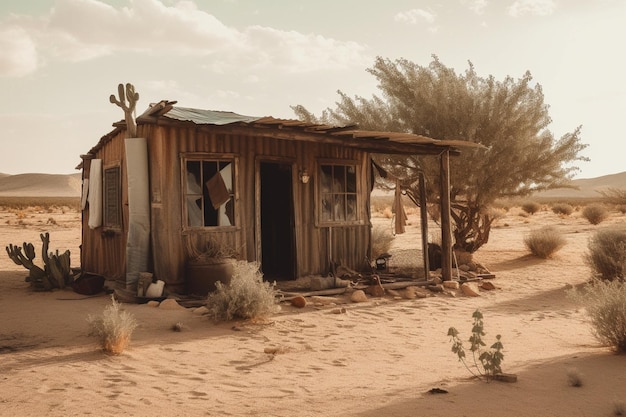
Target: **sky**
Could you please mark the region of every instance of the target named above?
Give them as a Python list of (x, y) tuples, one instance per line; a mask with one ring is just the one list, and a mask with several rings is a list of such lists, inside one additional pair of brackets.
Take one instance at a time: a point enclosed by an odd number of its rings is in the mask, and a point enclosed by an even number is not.
[(404, 58), (426, 67), (436, 54), (443, 64), (461, 74), (472, 62), (478, 75), (502, 80), (508, 75), (518, 80), (528, 70), (543, 90), (552, 121), (548, 128), (558, 138), (582, 125), (581, 141), (589, 145), (581, 154), (591, 161), (575, 163), (580, 169), (575, 178), (591, 178), (626, 171), (626, 139), (621, 123), (626, 116), (626, 0), (278, 0), (2, 0), (0, 7), (0, 174), (32, 173), (73, 174), (82, 154), (86, 153), (124, 116), (121, 109), (108, 101), (120, 83), (132, 83), (140, 96), (136, 111), (140, 114), (152, 103), (165, 99), (178, 101), (178, 106), (230, 111), (245, 115), (296, 119), (291, 106), (302, 105), (317, 115), (339, 101), (338, 90), (350, 96), (371, 97), (379, 92), (375, 78), (367, 72), (378, 56), (393, 60)]

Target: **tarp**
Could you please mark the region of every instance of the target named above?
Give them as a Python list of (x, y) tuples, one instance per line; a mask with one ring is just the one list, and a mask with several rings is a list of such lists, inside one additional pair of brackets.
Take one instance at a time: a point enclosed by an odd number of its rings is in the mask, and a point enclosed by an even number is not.
[(90, 163), (90, 171), (88, 195), (89, 211), (89, 217), (88, 224), (89, 228), (94, 229), (101, 226), (103, 217), (102, 194), (102, 159), (92, 159)]

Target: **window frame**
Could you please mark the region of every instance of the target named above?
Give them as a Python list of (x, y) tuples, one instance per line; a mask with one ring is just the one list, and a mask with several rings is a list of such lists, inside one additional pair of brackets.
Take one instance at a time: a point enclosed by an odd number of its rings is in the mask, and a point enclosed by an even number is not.
[[(102, 176), (103, 181), (102, 194), (102, 225), (105, 230), (120, 231), (123, 229), (123, 215), (122, 192), (122, 171), (121, 164), (116, 164), (103, 167)], [(114, 199), (109, 198), (113, 195), (115, 195)], [(115, 174), (112, 177), (111, 173)]]
[[(317, 161), (316, 174), (317, 179), (316, 184), (316, 216), (318, 227), (329, 227), (363, 225), (363, 212), (359, 209), (362, 196), (362, 187), (361, 180), (359, 176), (362, 168), (360, 162), (356, 160), (332, 159), (320, 159)], [(325, 166), (331, 166), (334, 174), (336, 167), (344, 167), (347, 172), (349, 167), (354, 167), (354, 192), (347, 189), (340, 191), (331, 190), (326, 191), (323, 182), (323, 171)], [(331, 219), (325, 218), (323, 205), (326, 200), (325, 195), (332, 195), (334, 200), (338, 195), (344, 195), (344, 203), (343, 207), (345, 219)], [(349, 207), (347, 203), (347, 199), (349, 195), (354, 196), (354, 219), (347, 219)], [(346, 181), (343, 185), (347, 187), (347, 178), (344, 174)]]
[[(182, 228), (184, 231), (203, 230), (230, 230), (239, 228), (239, 214), (238, 181), (239, 171), (238, 169), (239, 159), (236, 154), (226, 153), (214, 154), (216, 153), (188, 153), (186, 154), (181, 154), (180, 160), (181, 184), (181, 211)], [(233, 224), (227, 225), (204, 225), (196, 226), (190, 225), (188, 203), (188, 198), (196, 195), (202, 195), (202, 211), (207, 200), (204, 192), (207, 179), (201, 178), (203, 194), (188, 193), (187, 184), (187, 166), (188, 162), (199, 162), (201, 167), (203, 162), (213, 162), (217, 163), (226, 162), (230, 162), (232, 166), (232, 189), (229, 193), (231, 199), (233, 203), (232, 216)]]

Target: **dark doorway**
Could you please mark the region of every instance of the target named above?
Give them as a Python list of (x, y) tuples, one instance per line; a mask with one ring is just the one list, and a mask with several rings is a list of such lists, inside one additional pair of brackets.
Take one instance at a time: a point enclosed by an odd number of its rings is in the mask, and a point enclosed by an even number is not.
[(295, 278), (295, 251), (294, 218), (292, 187), (292, 165), (287, 163), (261, 162), (260, 167), (260, 180), (261, 194), (260, 198), (261, 238), (261, 251), (262, 255), (261, 266), (264, 276), (268, 280), (290, 280)]

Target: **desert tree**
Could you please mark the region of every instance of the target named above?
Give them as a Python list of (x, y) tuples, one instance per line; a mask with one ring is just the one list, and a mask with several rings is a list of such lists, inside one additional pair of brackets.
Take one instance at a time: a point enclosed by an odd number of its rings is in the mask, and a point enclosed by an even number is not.
[[(391, 60), (378, 57), (368, 72), (377, 78), (381, 96), (375, 95), (369, 99), (357, 96), (353, 98), (340, 91), (335, 109), (327, 108), (318, 118), (301, 105), (291, 106), (297, 117), (306, 121), (340, 125), (356, 124), (362, 129), (409, 132), (437, 139), (462, 140), (483, 144), (487, 149), (463, 149), (461, 158), (451, 158), (451, 210), (456, 248), (472, 253), (488, 242), (491, 226), (495, 218), (489, 207), (499, 198), (526, 196), (536, 191), (568, 186), (569, 181), (579, 169), (572, 163), (588, 159), (578, 155), (587, 145), (580, 142), (580, 126), (556, 139), (548, 127), (551, 122), (541, 86), (533, 82), (530, 71), (517, 80), (509, 76), (498, 82), (494, 76), (482, 77), (478, 76), (471, 61), (465, 72), (458, 74), (435, 56), (429, 66), (422, 66), (405, 59)], [(402, 178), (402, 186), (407, 195), (418, 205), (418, 172), (423, 172), (426, 178), (426, 190), (430, 201), (438, 204), (438, 189), (439, 163), (436, 158), (413, 155), (376, 155), (376, 162), (396, 177)]]

